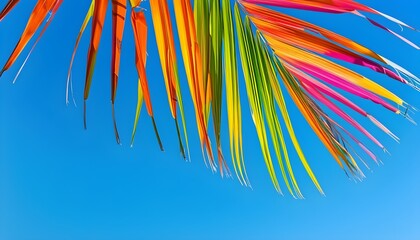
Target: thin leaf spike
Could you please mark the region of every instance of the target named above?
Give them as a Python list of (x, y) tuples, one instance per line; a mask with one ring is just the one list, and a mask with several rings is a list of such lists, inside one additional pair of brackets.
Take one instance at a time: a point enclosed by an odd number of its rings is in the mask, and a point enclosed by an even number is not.
[(237, 176), (240, 182), (245, 185), (250, 185), (247, 175), (245, 165), (243, 154), (242, 137), (242, 123), (241, 114), (242, 116), (239, 91), (238, 74), (237, 69), (236, 48), (232, 13), (233, 13), (230, 0), (222, 0), (222, 12), (224, 51), (224, 66), (226, 93), (227, 115), (228, 120), (229, 136), (230, 149), (233, 166)]
[(0, 13), (0, 23), (4, 18), (16, 5), (20, 0), (9, 0)]
[(220, 1), (210, 1), (210, 21), (209, 36), (210, 40), (209, 45), (210, 45), (209, 50), (209, 76), (211, 91), (211, 108), (213, 120), (214, 131), (217, 148), (218, 153), (219, 165), (225, 163), (223, 156), (221, 142), (221, 125), (223, 86), (223, 56), (222, 52), (223, 34), (223, 22)]
[(58, 0), (39, 0), (35, 6), (32, 12), (25, 28), (11, 55), (9, 57), (7, 61), (0, 72), (0, 76), (7, 70), (11, 67), (35, 33), (47, 16), (53, 9), (57, 4), (61, 4), (62, 1)]
[(175, 77), (171, 76), (175, 71), (171, 71), (168, 69), (173, 67), (168, 57), (175, 59), (175, 55), (173, 51), (174, 45), (172, 44), (173, 40), (168, 38), (172, 37), (172, 32), (169, 32), (170, 28), (168, 25), (169, 21), (168, 11), (167, 3), (160, 0), (151, 0), (150, 4), (154, 27), (155, 31), (157, 44), (163, 73), (167, 92), (170, 109), (173, 117), (176, 118), (176, 109), (173, 107), (176, 106), (176, 97), (174, 89), (175, 85), (174, 81)]
[(14, 84), (23, 69), (25, 65), (32, 53), (36, 46), (37, 45), (49, 26), (54, 18), (58, 10), (61, 5), (63, 0), (58, 0), (51, 10), (49, 15), (46, 19), (46, 21), (37, 37), (25, 59), (18, 71), (13, 81)]
[[(153, 110), (152, 105), (146, 72), (145, 68), (146, 64), (146, 60), (147, 54), (146, 55), (147, 43), (147, 26), (145, 16), (143, 11), (137, 12), (133, 9), (131, 14), (131, 18), (134, 34), (135, 45), (136, 53), (136, 64), (138, 75), (139, 83), (139, 90), (141, 87), (141, 92), (139, 92), (138, 97), (144, 99), (146, 106), (147, 111), (152, 120), (153, 125), (158, 142), (161, 150), (163, 151), (163, 146), (161, 142), (154, 118)], [(136, 113), (136, 119), (135, 126), (137, 126), (137, 122), (140, 109), (138, 105)]]
[[(89, 96), (90, 89), (93, 76), (96, 59), (97, 52), (101, 38), (106, 13), (108, 4), (108, 0), (95, 0), (95, 2), (92, 23), (92, 29), (90, 42), (87, 59), (87, 64), (85, 84), (84, 93), (84, 127), (87, 128), (86, 115), (86, 102)], [(117, 142), (120, 142), (118, 137), (116, 134)]]
[(111, 70), (111, 96), (112, 112), (114, 128), (115, 135), (118, 143), (120, 143), (116, 120), (115, 111), (115, 101), (117, 90), (120, 65), (121, 48), (124, 30), (125, 21), (126, 15), (126, 0), (112, 0), (112, 47)]
[(83, 34), (89, 22), (93, 15), (95, 3), (95, 0), (92, 0), (88, 12), (87, 12), (84, 20), (78, 34), (75, 45), (73, 51), (71, 59), (67, 77), (66, 88), (66, 102), (68, 105), (69, 101), (69, 92), (71, 84), (71, 73), (74, 60), (80, 41)]
[(111, 101), (113, 105), (115, 102), (120, 66), (121, 47), (122, 43), (125, 22), (126, 14), (126, 0), (112, 0), (112, 48), (111, 71)]

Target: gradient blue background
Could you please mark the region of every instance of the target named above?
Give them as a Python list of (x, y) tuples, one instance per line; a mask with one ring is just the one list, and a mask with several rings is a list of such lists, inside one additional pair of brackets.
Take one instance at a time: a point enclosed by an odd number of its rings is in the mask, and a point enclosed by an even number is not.
[[(65, 1), (56, 17), (22, 72), (16, 84), (11, 83), (24, 56), (0, 79), (0, 240), (40, 239), (420, 239), (420, 151), (418, 144), (420, 137), (420, 128), (372, 103), (358, 100), (401, 138), (400, 145), (369, 124), (371, 131), (382, 140), (392, 155), (388, 156), (369, 144), (386, 164), (379, 167), (369, 160), (372, 171), (365, 170), (368, 179), (358, 184), (346, 177), (291, 104), (294, 125), (313, 169), (324, 189), (326, 197), (320, 195), (307, 177), (294, 153), (292, 157), (305, 200), (294, 200), (287, 192), (284, 197), (276, 193), (267, 174), (249, 112), (243, 84), (242, 89), (245, 157), (253, 190), (241, 186), (236, 179), (222, 179), (205, 167), (201, 157), (192, 106), (183, 71), (181, 75), (190, 136), (191, 162), (187, 164), (179, 154), (175, 128), (171, 119), (151, 24), (150, 11), (146, 14), (149, 22), (149, 55), (147, 68), (157, 123), (165, 146), (165, 153), (159, 152), (148, 115), (143, 110), (134, 148), (128, 147), (135, 110), (137, 85), (131, 24), (127, 24), (123, 45), (122, 62), (116, 107), (122, 146), (115, 144), (112, 126), (110, 99), (110, 15), (108, 12), (88, 105), (88, 131), (83, 130), (82, 115), (82, 99), (89, 30), (82, 40), (73, 70), (75, 96), (78, 107), (65, 105), (65, 80), (74, 41), (90, 1)], [(360, 42), (419, 75), (420, 52), (354, 15), (333, 15), (286, 10), (294, 15), (321, 25)], [(23, 29), (35, 0), (21, 2), (0, 25), (0, 64), (4, 63)], [(420, 28), (420, 2), (411, 0), (391, 1), (363, 1), (363, 2)], [(354, 67), (397, 93), (414, 106), (420, 107), (420, 94), (408, 87), (368, 70)], [(405, 29), (402, 34), (420, 44), (420, 34)], [(228, 157), (228, 139), (224, 120), (223, 147)], [(389, 23), (391, 28), (400, 33), (399, 26)], [(364, 118), (354, 115), (357, 120), (367, 123)]]

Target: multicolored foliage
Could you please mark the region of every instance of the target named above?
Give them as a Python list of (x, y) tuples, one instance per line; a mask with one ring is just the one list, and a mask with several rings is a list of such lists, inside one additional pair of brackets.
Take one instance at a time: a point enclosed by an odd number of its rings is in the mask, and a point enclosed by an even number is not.
[[(144, 101), (160, 147), (163, 151), (163, 146), (156, 126), (146, 69), (147, 51), (147, 28), (153, 25), (169, 106), (176, 126), (181, 155), (189, 157), (188, 138), (181, 89), (181, 80), (176, 49), (180, 48), (190, 94), (195, 111), (196, 124), (204, 159), (213, 171), (219, 170), (222, 176), (231, 175), (223, 153), (221, 132), (223, 108), (227, 109), (227, 122), (231, 160), (235, 172), (241, 184), (250, 186), (245, 165), (241, 102), (240, 85), (244, 84), (252, 118), (261, 148), (263, 158), (273, 185), (278, 192), (282, 191), (276, 169), (278, 165), (282, 179), (288, 191), (296, 198), (303, 197), (296, 179), (289, 153), (295, 151), (308, 175), (318, 190), (324, 192), (309, 164), (309, 160), (302, 150), (289, 109), (291, 103), (287, 103), (285, 95), (287, 94), (314, 132), (342, 169), (356, 178), (364, 177), (356, 159), (365, 163), (352, 145), (356, 146), (377, 163), (377, 157), (364, 143), (334, 119), (339, 117), (385, 152), (385, 146), (360, 123), (354, 119), (344, 106), (368, 119), (378, 128), (397, 141), (400, 139), (371, 114), (349, 98), (349, 94), (375, 103), (394, 113), (413, 121), (407, 113), (411, 106), (394, 93), (370, 79), (338, 63), (343, 61), (370, 69), (418, 90), (420, 79), (402, 67), (356, 42), (321, 27), (282, 13), (281, 8), (289, 8), (335, 14), (350, 13), (365, 19), (375, 27), (385, 30), (418, 50), (417, 45), (397, 33), (373, 20), (367, 15), (378, 15), (403, 27), (416, 30), (401, 21), (352, 0), (204, 0), (200, 1), (174, 0), (172, 6), (165, 0), (148, 0), (150, 12), (144, 12), (148, 5), (140, 0), (130, 0), (129, 10), (126, 0), (112, 0), (111, 99), (115, 133), (118, 144), (119, 140), (114, 108), (118, 90), (120, 58), (127, 10), (130, 14), (135, 45), (135, 65), (138, 75), (138, 99), (131, 143), (133, 144), (141, 109)], [(86, 128), (86, 105), (94, 72), (96, 56), (109, 4), (108, 0), (92, 0), (76, 40), (67, 80), (67, 103), (69, 88), (71, 91), (71, 71), (75, 55), (82, 35), (91, 20), (91, 33), (87, 61), (84, 96)], [(38, 0), (19, 41), (1, 71), (0, 75), (12, 66), (35, 33), (41, 28), (33, 49), (61, 5), (62, 0)], [(9, 0), (0, 13), (1, 22), (19, 1)], [(147, 23), (145, 14), (152, 15), (152, 23)], [(240, 65), (244, 76), (240, 80), (238, 70)], [(211, 131), (214, 131), (215, 145), (211, 141)], [(183, 135), (179, 126), (179, 114), (181, 118)], [(175, 43), (175, 37), (179, 37), (179, 47)], [(174, 23), (171, 14), (175, 17)]]

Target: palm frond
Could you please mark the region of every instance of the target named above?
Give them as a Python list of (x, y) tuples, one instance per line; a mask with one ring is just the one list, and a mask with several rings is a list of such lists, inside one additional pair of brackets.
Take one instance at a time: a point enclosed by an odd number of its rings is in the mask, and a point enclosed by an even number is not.
[[(181, 56), (191, 98), (194, 108), (198, 135), (204, 160), (214, 172), (219, 170), (222, 176), (231, 175), (222, 148), (223, 108), (226, 108), (230, 156), (235, 173), (242, 185), (251, 186), (245, 165), (240, 85), (244, 84), (253, 122), (258, 138), (263, 158), (274, 188), (281, 193), (281, 186), (276, 168), (279, 167), (281, 176), (288, 191), (295, 198), (303, 198), (290, 156), (292, 150), (296, 153), (306, 172), (321, 194), (323, 191), (301, 146), (290, 112), (290, 104), (286, 100), (286, 92), (313, 131), (341, 168), (355, 178), (360, 179), (365, 177), (356, 159), (367, 165), (353, 145), (377, 162), (376, 155), (348, 129), (338, 123), (339, 118), (386, 152), (385, 146), (367, 128), (353, 118), (351, 114), (358, 114), (366, 118), (375, 126), (398, 142), (398, 137), (372, 114), (343, 93), (373, 102), (389, 111), (413, 121), (407, 113), (411, 106), (396, 94), (372, 80), (340, 64), (342, 61), (367, 68), (418, 90), (420, 79), (404, 68), (362, 45), (336, 33), (280, 12), (282, 8), (287, 8), (333, 14), (350, 13), (367, 20), (370, 24), (391, 34), (416, 49), (420, 49), (416, 44), (369, 17), (369, 15), (377, 15), (402, 27), (416, 30), (402, 21), (352, 0), (236, 0), (204, 0), (200, 1), (174, 0), (172, 10), (166, 0), (150, 0), (149, 5), (170, 111), (175, 123), (180, 150), (183, 157), (190, 157), (186, 122), (181, 91), (181, 78), (178, 63)], [(161, 151), (163, 147), (156, 125), (146, 68), (147, 54), (147, 30), (150, 23), (146, 22), (144, 1), (130, 0), (127, 7), (127, 0), (112, 0), (111, 100), (116, 140), (120, 141), (114, 112), (119, 76), (120, 57), (127, 12), (130, 13), (135, 45), (135, 65), (138, 76), (138, 98), (131, 140), (133, 145), (143, 101), (150, 117)], [(87, 61), (84, 97), (85, 114), (84, 123), (86, 128), (86, 105), (94, 72), (95, 62), (109, 2), (105, 0), (92, 0), (78, 35), (71, 59), (67, 82), (66, 100), (68, 104), (72, 65), (82, 36), (91, 19), (91, 33)], [(34, 45), (33, 49), (61, 5), (62, 0), (39, 0), (35, 6), (20, 39), (1, 71), (0, 75), (12, 66), (35, 33), (45, 23)], [(0, 13), (1, 22), (19, 1), (9, 0)], [(240, 66), (244, 77), (240, 80), (238, 72)], [(214, 131), (215, 149), (212, 143), (211, 131)], [(176, 53), (178, 46), (182, 53), (179, 57)], [(179, 124), (179, 114), (181, 115), (182, 133)], [(179, 46), (175, 44), (176, 34), (179, 39)], [(176, 18), (172, 23), (171, 13)]]

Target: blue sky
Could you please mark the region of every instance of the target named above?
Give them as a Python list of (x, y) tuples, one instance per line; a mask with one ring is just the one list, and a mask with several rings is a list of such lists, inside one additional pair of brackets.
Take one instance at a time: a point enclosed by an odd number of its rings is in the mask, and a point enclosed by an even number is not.
[[(112, 126), (110, 95), (111, 14), (108, 13), (88, 104), (88, 131), (83, 130), (82, 113), (82, 99), (89, 31), (83, 38), (73, 69), (73, 80), (77, 107), (65, 104), (65, 80), (74, 42), (85, 13), (89, 5), (89, 1), (65, 1), (55, 19), (32, 55), (15, 85), (11, 83), (25, 57), (20, 57), (17, 62), (0, 80), (0, 239), (253, 239), (420, 239), (420, 173), (420, 149), (416, 146), (420, 139), (420, 128), (368, 102), (359, 101), (401, 138), (401, 144), (397, 143), (372, 127), (372, 131), (381, 139), (392, 155), (383, 154), (379, 148), (375, 151), (385, 164), (379, 167), (370, 161), (372, 171), (366, 170), (367, 180), (356, 183), (349, 180), (318, 140), (297, 111), (291, 107), (295, 127), (311, 165), (326, 193), (326, 198), (320, 195), (310, 181), (294, 154), (292, 156), (305, 200), (295, 200), (287, 193), (283, 196), (277, 194), (272, 186), (264, 164), (248, 109), (243, 83), (241, 87), (244, 121), (244, 142), (247, 167), (253, 190), (243, 187), (234, 179), (222, 179), (205, 167), (201, 155), (190, 96), (184, 96), (190, 136), (191, 162), (185, 162), (179, 154), (176, 133), (169, 111), (149, 12), (149, 43), (147, 69), (156, 118), (165, 149), (163, 153), (159, 151), (150, 120), (143, 110), (134, 147), (130, 148), (129, 143), (135, 110), (137, 85), (131, 25), (127, 24), (123, 46), (122, 61), (116, 108), (123, 146), (115, 144)], [(420, 76), (420, 52), (355, 16), (347, 15), (330, 15), (287, 10), (287, 12), (335, 31), (360, 42)], [(6, 61), (24, 27), (35, 0), (20, 2), (12, 13), (0, 25), (0, 65)], [(407, 0), (395, 1), (362, 1), (420, 29), (419, 2)], [(414, 106), (420, 107), (420, 93), (369, 70), (354, 68), (393, 90)], [(420, 34), (406, 30), (402, 34), (420, 44)], [(224, 121), (223, 148), (228, 151), (227, 127)], [(181, 71), (183, 92), (188, 93), (185, 77)], [(399, 27), (390, 23), (392, 29), (399, 31)]]

